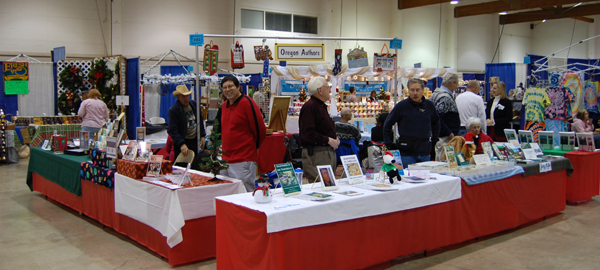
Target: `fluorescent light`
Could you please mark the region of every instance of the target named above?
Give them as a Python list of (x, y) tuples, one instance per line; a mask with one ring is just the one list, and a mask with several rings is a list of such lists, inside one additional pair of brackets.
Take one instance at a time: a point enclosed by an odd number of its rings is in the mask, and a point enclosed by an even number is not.
[(579, 3), (573, 6), (574, 7), (576, 7), (582, 5), (582, 2), (579, 2)]
[(455, 0), (453, 1), (452, 1), (449, 3), (454, 5), (459, 3), (459, 1)]
[(500, 12), (499, 15), (507, 15), (507, 12)]
[(545, 19), (541, 22), (546, 22), (546, 19)]

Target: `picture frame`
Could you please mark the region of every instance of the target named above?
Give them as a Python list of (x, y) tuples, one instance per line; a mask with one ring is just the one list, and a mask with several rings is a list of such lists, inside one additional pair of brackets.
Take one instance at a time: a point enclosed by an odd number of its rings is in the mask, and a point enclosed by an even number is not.
[(519, 140), (521, 144), (528, 143), (534, 143), (533, 133), (532, 131), (524, 130), (518, 130)]
[(563, 151), (572, 151), (575, 149), (575, 145), (576, 137), (575, 132), (559, 132), (559, 137), (560, 149)]
[(344, 156), (341, 156), (340, 159), (342, 163), (343, 168), (347, 178), (350, 185), (351, 185), (364, 182), (364, 177), (360, 164), (356, 155), (348, 155)]
[(595, 151), (595, 145), (593, 137), (593, 133), (589, 132), (590, 133), (576, 133), (577, 140), (579, 144), (579, 150), (584, 151), (588, 151), (592, 152)]
[(550, 150), (554, 149), (555, 145), (555, 135), (554, 131), (539, 131), (538, 134), (538, 138), (539, 144), (541, 149), (546, 150)]
[(317, 167), (317, 171), (320, 179), (322, 189), (325, 191), (335, 190), (339, 189), (336, 183), (335, 175), (331, 166), (332, 165), (318, 165), (320, 166), (315, 166)]
[(150, 158), (148, 165), (148, 169), (147, 174), (149, 176), (153, 176), (155, 177), (160, 175), (163, 156), (161, 155), (151, 155)]
[(518, 139), (516, 130), (512, 129), (504, 129), (504, 132), (508, 142), (514, 145), (520, 145), (520, 143)]

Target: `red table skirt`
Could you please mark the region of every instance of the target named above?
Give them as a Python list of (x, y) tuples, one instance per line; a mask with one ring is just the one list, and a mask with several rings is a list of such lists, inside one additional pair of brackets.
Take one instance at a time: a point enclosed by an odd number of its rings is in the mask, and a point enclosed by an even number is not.
[(462, 198), (454, 201), (382, 215), (294, 229), (273, 233), (266, 233), (266, 217), (263, 213), (216, 199), (217, 225), (217, 266), (220, 270), (227, 269), (361, 269), (391, 260), (400, 256), (447, 246), (513, 228), (565, 210), (565, 200), (566, 176), (564, 170), (526, 177), (518, 175), (502, 180), (471, 186), (462, 183)]
[(114, 212), (114, 192), (109, 189), (86, 180), (81, 180), (83, 196), (79, 197), (65, 190), (61, 187), (33, 172), (33, 189), (67, 206), (92, 218), (122, 234), (126, 235), (163, 257), (167, 258), (170, 265), (179, 265), (214, 257), (216, 253), (216, 239), (215, 216), (186, 220), (182, 229), (183, 241), (172, 248), (167, 245), (166, 238), (154, 229), (129, 217)]
[(600, 152), (573, 151), (565, 153), (565, 157), (570, 160), (574, 170), (570, 178), (567, 179), (566, 196), (567, 201), (572, 202), (576, 202), (588, 200), (597, 195), (599, 195), (600, 189)]
[(287, 148), (284, 144), (284, 137), (291, 138), (292, 134), (288, 133), (284, 134), (281, 132), (274, 132), (273, 134), (267, 136), (259, 149), (258, 154), (258, 169), (259, 173), (265, 173), (270, 172), (274, 170), (274, 164), (278, 164), (283, 163), (285, 156)]

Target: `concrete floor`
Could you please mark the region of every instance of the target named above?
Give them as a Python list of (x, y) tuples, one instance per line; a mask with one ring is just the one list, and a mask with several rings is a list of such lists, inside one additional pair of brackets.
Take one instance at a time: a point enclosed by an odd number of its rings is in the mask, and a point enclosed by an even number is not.
[[(167, 269), (171, 268), (166, 261), (144, 247), (109, 229), (103, 229), (100, 224), (42, 196), (36, 192), (30, 192), (25, 182), (28, 159), (23, 159), (18, 164), (0, 165), (0, 269)], [(596, 196), (593, 200), (579, 206), (568, 206), (562, 213), (547, 219), (521, 228), (441, 249), (428, 252), (427, 256), (421, 253), (404, 256), (369, 269), (507, 269), (600, 269), (600, 196)], [(216, 269), (216, 260), (205, 261), (176, 268), (178, 269)]]

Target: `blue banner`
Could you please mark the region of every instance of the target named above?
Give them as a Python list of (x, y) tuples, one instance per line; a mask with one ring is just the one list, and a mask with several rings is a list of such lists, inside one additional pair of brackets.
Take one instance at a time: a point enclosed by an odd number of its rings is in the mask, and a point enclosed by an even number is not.
[(284, 96), (290, 96), (299, 95), (299, 94), (303, 87), (307, 91), (307, 84), (304, 83), (304, 81), (292, 80), (284, 80), (280, 82), (282, 86), (281, 95)]
[(378, 93), (383, 86), (383, 90), (387, 90), (388, 81), (378, 82), (369, 81), (367, 85), (367, 82), (347, 82), (345, 83), (344, 90), (348, 91), (351, 86), (355, 87), (357, 93), (361, 93), (364, 94), (369, 93), (374, 90)]

